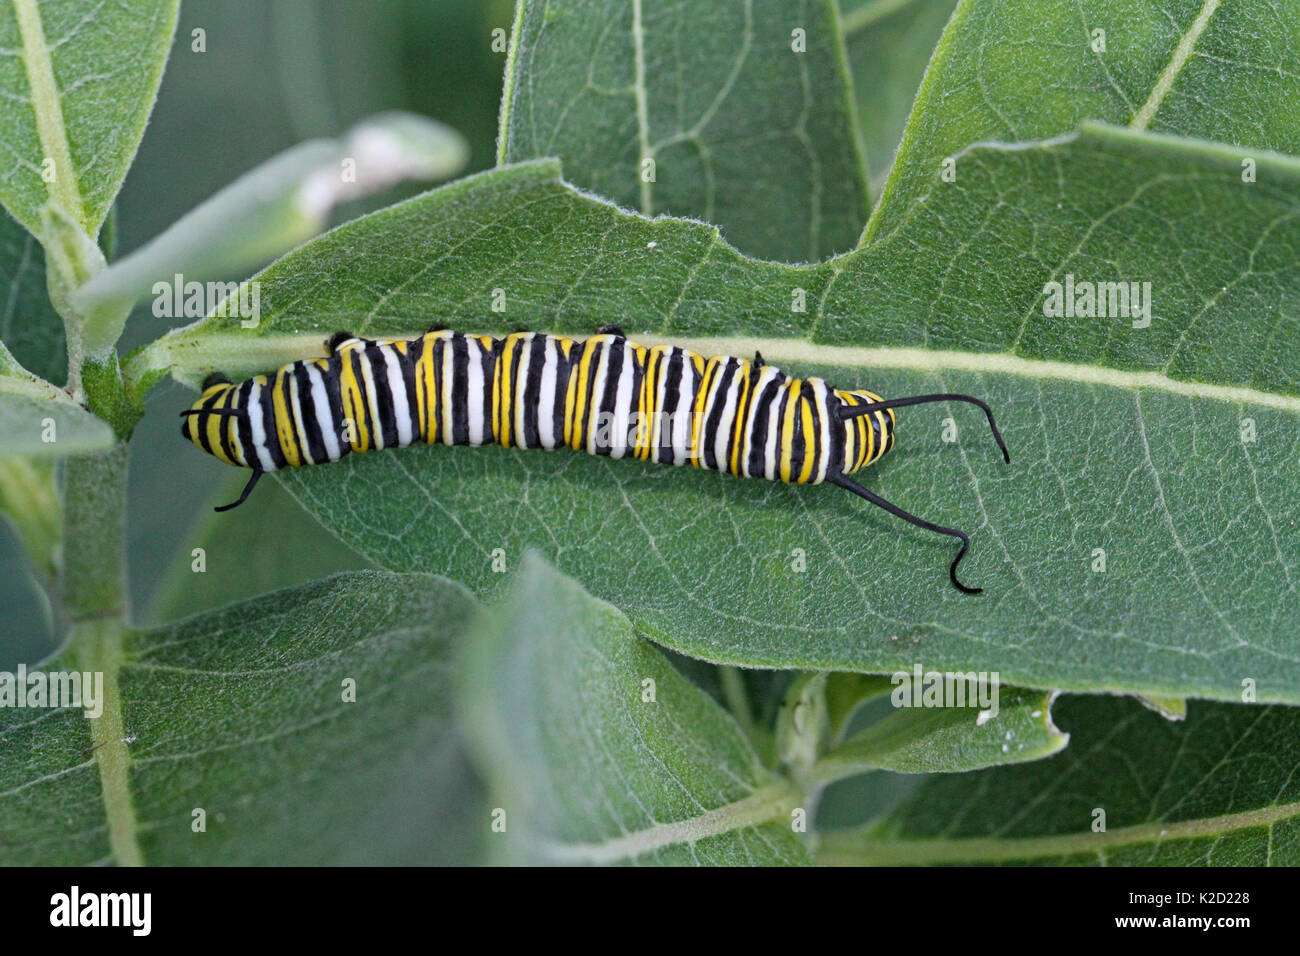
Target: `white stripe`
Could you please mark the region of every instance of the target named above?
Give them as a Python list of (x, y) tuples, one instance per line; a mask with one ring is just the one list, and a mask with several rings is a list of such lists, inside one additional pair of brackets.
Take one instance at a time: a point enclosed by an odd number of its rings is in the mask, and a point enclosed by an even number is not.
[(622, 367), (616, 395), (611, 438), (611, 457), (616, 458), (624, 457), (629, 449), (628, 436), (631, 427), (632, 393), (634, 374), (634, 367), (632, 350), (625, 342)]
[(538, 411), (538, 428), (539, 440), (543, 448), (552, 449), (556, 447), (554, 428), (554, 412), (555, 408), (559, 358), (559, 343), (554, 337), (548, 337), (541, 377)]
[(366, 397), (367, 408), (372, 414), (371, 429), (371, 446), (375, 449), (381, 449), (385, 448), (382, 425), (377, 415), (378, 405), (371, 365), (367, 357), (367, 352), (363, 350), (358, 353), (358, 364), (361, 370), (361, 378)]
[(275, 462), (268, 449), (266, 442), (267, 438), (264, 425), (264, 410), (261, 406), (262, 386), (254, 381), (249, 396), (249, 417), (254, 448), (262, 470), (266, 472), (274, 472), (276, 468)]
[[(662, 438), (664, 415), (670, 411), (664, 407), (665, 393), (667, 378), (667, 363), (671, 355), (666, 351), (658, 354), (659, 361), (655, 365), (654, 398), (653, 404), (654, 412), (651, 422), (650, 443), (650, 461), (657, 461)], [(647, 357), (647, 370), (650, 364), (650, 354), (656, 354), (652, 351)]]
[(453, 346), (449, 337), (444, 337), (441, 384), (441, 392), (439, 399), (442, 420), (441, 431), (443, 444), (452, 445), (454, 441), (453, 428), (453, 408), (452, 404), (454, 364)]
[(328, 395), (323, 376), (316, 366), (308, 364), (307, 369), (311, 385), (311, 393), (316, 412), (316, 416), (329, 461), (337, 461), (341, 456), (341, 451), (336, 430), (336, 423), (333, 422), (328, 399)]
[(477, 339), (469, 338), (467, 342), (468, 348), (467, 400), (468, 434), (470, 445), (483, 445), (488, 410), (485, 406), (486, 392), (482, 364), (483, 349)]
[(729, 358), (725, 367), (735, 369), (722, 406), (723, 412), (714, 436), (714, 450), (717, 470), (726, 472), (729, 465), (729, 458), (727, 454), (729, 440), (734, 423), (740, 382), (739, 363)]
[(392, 402), (398, 437), (398, 447), (410, 446), (413, 438), (413, 426), (410, 414), (410, 402), (396, 349), (392, 346), (383, 346), (381, 351), (386, 363), (388, 385), (392, 398)]
[(602, 349), (598, 360), (596, 373), (592, 388), (588, 396), (588, 402), (587, 419), (589, 424), (587, 446), (587, 454), (596, 454), (596, 441), (599, 422), (600, 402), (604, 392), (606, 375), (609, 357), (609, 350), (607, 346)]
[(677, 404), (673, 410), (672, 445), (674, 456), (674, 465), (681, 466), (687, 462), (693, 449), (694, 419), (696, 392), (700, 383), (696, 381), (695, 365), (683, 350), (682, 355), (683, 360), (678, 386)]
[(829, 440), (830, 436), (830, 409), (828, 401), (829, 387), (823, 379), (813, 378), (809, 380), (814, 383), (817, 408), (820, 419), (821, 431), (821, 447), (823, 451), (821, 458), (820, 466), (814, 470), (811, 483), (819, 483), (825, 479), (830, 458)]

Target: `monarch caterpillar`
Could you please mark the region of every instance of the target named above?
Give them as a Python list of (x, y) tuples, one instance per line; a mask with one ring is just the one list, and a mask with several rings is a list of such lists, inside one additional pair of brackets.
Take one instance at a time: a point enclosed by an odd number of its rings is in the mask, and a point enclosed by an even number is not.
[(981, 407), (1007, 464), (1011, 459), (988, 406), (976, 398), (951, 392), (887, 400), (867, 390), (835, 390), (820, 378), (790, 378), (755, 354), (754, 362), (724, 355), (707, 358), (681, 347), (636, 345), (619, 328), (607, 325), (585, 340), (521, 331), (500, 338), (435, 329), (413, 340), (374, 341), (338, 331), (326, 341), (326, 358), (298, 361), (235, 385), (216, 372), (203, 383), (201, 396), (183, 415), (183, 437), (225, 462), (254, 470), (237, 501), (215, 509), (223, 512), (244, 502), (263, 473), (336, 460), (347, 454), (416, 443), (543, 448), (567, 447), (595, 454), (699, 467), (796, 484), (831, 482), (921, 528), (960, 539), (962, 546), (950, 566), (950, 580), (962, 593), (980, 593), (958, 581), (956, 569), (971, 544), (965, 532), (921, 520), (847, 477), (879, 459), (894, 445), (895, 408), (939, 401), (963, 401)]

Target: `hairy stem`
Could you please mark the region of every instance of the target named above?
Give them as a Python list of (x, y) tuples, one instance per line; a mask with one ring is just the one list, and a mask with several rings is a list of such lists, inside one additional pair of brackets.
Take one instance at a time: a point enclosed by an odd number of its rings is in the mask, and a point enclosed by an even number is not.
[(140, 865), (143, 861), (137, 837), (136, 819), (128, 776), (130, 756), (126, 741), (118, 678), (125, 656), (125, 517), (127, 446), (122, 441), (104, 453), (67, 459), (64, 475), (65, 558), (62, 594), (64, 611), (69, 624), (68, 652), (81, 670), (104, 674), (104, 704), (100, 717), (89, 718), (91, 745), (100, 774), (110, 849), (114, 860), (121, 865)]

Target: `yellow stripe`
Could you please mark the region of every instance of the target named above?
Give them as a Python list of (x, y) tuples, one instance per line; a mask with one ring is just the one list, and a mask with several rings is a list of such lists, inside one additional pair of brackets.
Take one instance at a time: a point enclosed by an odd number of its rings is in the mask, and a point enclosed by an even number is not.
[(288, 406), (284, 398), (282, 383), (286, 375), (286, 369), (282, 368), (276, 373), (272, 386), (272, 395), (277, 437), (283, 454), (289, 466), (297, 467), (301, 465), (295, 442), (292, 411)]
[[(208, 450), (217, 458), (229, 464), (236, 464), (225, 453), (221, 441), (221, 428), (229, 423), (231, 416), (209, 415), (205, 426), (205, 436), (209, 446)], [(225, 408), (228, 399), (234, 390), (228, 385), (215, 386), (222, 391), (211, 404), (211, 408), (216, 409)]]
[(500, 361), (495, 364), (494, 377), (492, 388), (493, 403), (492, 418), (497, 434), (496, 436), (503, 447), (510, 448), (510, 430), (508, 418), (511, 401), (511, 387), (512, 377), (511, 370), (514, 348), (514, 335), (505, 338)]
[(692, 419), (691, 464), (695, 467), (702, 467), (702, 441), (706, 424), (705, 415), (708, 405), (708, 395), (719, 364), (716, 356), (704, 362), (701, 385), (696, 397)]
[[(860, 431), (853, 427), (844, 427), (844, 460), (846, 473), (852, 470), (852, 463), (856, 461), (856, 457), (862, 447)], [(852, 407), (857, 404), (856, 397), (850, 393), (840, 393), (835, 393), (845, 405)], [(845, 425), (857, 424), (855, 420)]]
[(571, 431), (570, 447), (576, 450), (581, 448), (584, 430), (583, 426), (588, 402), (587, 385), (591, 361), (596, 347), (594, 339), (588, 339), (584, 344), (583, 353), (578, 366), (578, 374), (576, 378), (576, 399), (571, 422), (566, 422), (566, 430)]
[(741, 378), (737, 403), (736, 418), (733, 430), (733, 438), (730, 464), (730, 473), (737, 476), (741, 475), (740, 463), (743, 455), (748, 456), (748, 430), (745, 425), (748, 416), (753, 384), (750, 377), (751, 365), (747, 360), (741, 360), (737, 373)]
[(781, 431), (782, 440), (780, 474), (781, 481), (791, 483), (793, 443), (796, 410), (798, 405), (798, 394), (801, 380), (793, 379), (786, 383), (785, 387), (788, 394)]
[(354, 451), (361, 452), (367, 451), (370, 446), (368, 430), (365, 423), (364, 410), (365, 406), (363, 388), (357, 378), (350, 357), (351, 348), (340, 353), (343, 359), (340, 379), (344, 417), (352, 423), (351, 432), (351, 445)]
[[(658, 396), (658, 380), (664, 365), (664, 349), (657, 346), (646, 351), (646, 363), (642, 381), (642, 398), (640, 404), (643, 416), (645, 441), (643, 446), (638, 444), (637, 456), (643, 460), (650, 460), (654, 450), (659, 445)], [(643, 432), (638, 431), (639, 442)]]
[[(238, 419), (233, 416), (226, 416), (226, 426), (229, 430), (230, 443), (235, 456), (235, 463), (242, 466), (247, 465), (247, 459), (239, 436)], [(232, 386), (229, 393), (229, 408), (240, 408), (237, 402), (239, 386)]]
[(427, 336), (421, 338), (421, 352), (419, 361), (415, 365), (414, 372), (419, 435), (426, 443), (430, 443), (429, 410), (429, 387), (432, 380), (428, 375), (429, 367), (429, 349), (430, 343)]

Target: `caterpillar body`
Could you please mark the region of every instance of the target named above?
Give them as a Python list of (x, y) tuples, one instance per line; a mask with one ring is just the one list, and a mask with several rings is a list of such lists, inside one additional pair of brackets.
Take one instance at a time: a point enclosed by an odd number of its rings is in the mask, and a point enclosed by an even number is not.
[(970, 545), (967, 534), (919, 519), (851, 480), (850, 475), (878, 460), (893, 447), (896, 407), (939, 401), (964, 401), (981, 407), (1007, 463), (1010, 458), (988, 405), (975, 398), (950, 393), (886, 400), (868, 390), (836, 390), (819, 378), (791, 378), (756, 355), (754, 361), (728, 356), (708, 357), (676, 346), (636, 344), (613, 326), (585, 339), (522, 331), (501, 338), (436, 329), (416, 339), (376, 341), (339, 331), (326, 342), (327, 357), (298, 361), (236, 384), (215, 373), (205, 381), (199, 398), (183, 415), (182, 435), (216, 458), (254, 471), (238, 500), (217, 510), (231, 509), (245, 500), (261, 475), (281, 469), (335, 461), (348, 454), (415, 444), (478, 445), (549, 449), (565, 447), (594, 454), (697, 467), (797, 484), (835, 483), (919, 527), (958, 538), (963, 545), (950, 566), (950, 579), (960, 591), (979, 593), (957, 581), (956, 568)]

